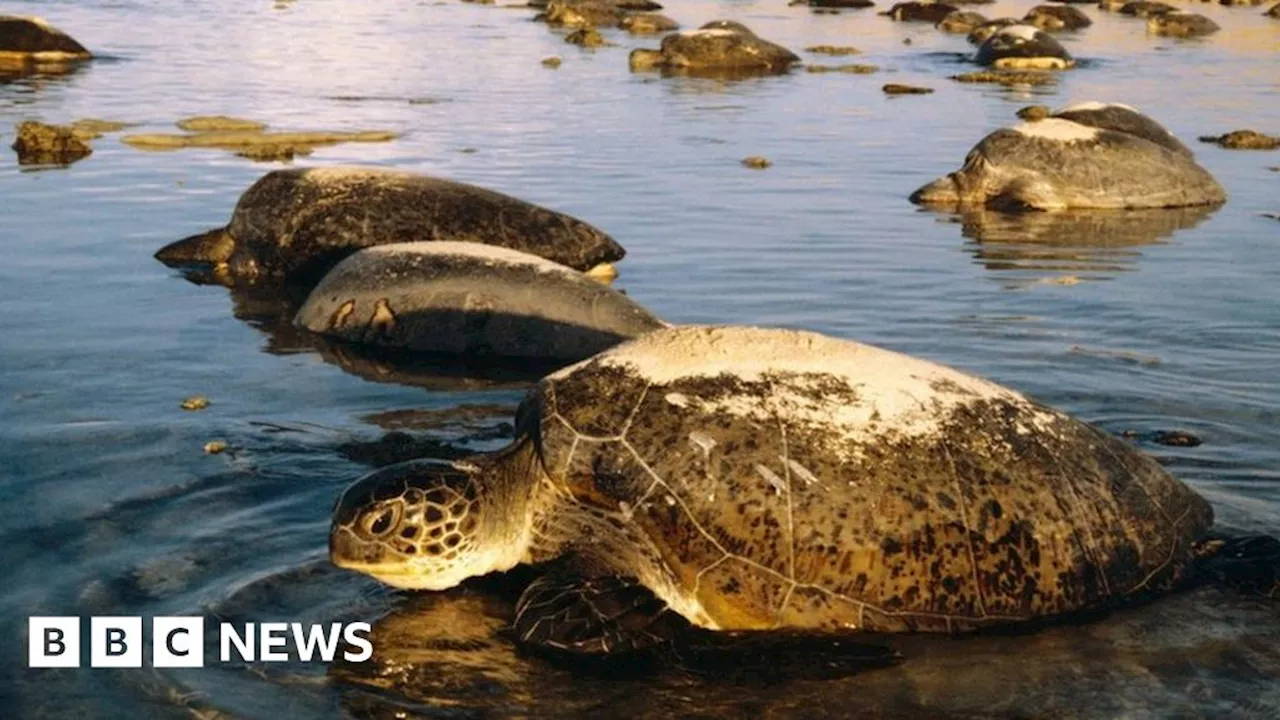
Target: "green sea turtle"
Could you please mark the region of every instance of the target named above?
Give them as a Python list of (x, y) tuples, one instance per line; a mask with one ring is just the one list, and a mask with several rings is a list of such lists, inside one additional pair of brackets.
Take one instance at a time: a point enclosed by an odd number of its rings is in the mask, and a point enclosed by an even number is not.
[[(1206, 571), (1229, 574), (1247, 588), (1275, 596), (1280, 543), (1270, 539), (1228, 541), (1208, 538), (1214, 514), (1206, 501), (1126, 442), (996, 385), (927, 361), (810, 332), (739, 327), (684, 326), (655, 331), (543, 378), (517, 410), (515, 441), (501, 451), (452, 462), (418, 461), (383, 468), (353, 483), (336, 502), (330, 536), (330, 560), (402, 588), (444, 590), (474, 576), (530, 563), (549, 563), (544, 574), (527, 587), (516, 609), (515, 630), (523, 642), (577, 653), (602, 654), (667, 642), (669, 622), (723, 631), (785, 629), (811, 631), (956, 632), (1119, 605), (1173, 589)], [(1249, 563), (1240, 554), (1266, 556)]]
[(1074, 67), (1075, 61), (1069, 52), (1051, 35), (1033, 26), (1025, 24), (1016, 24), (998, 29), (982, 43), (976, 54), (975, 60), (978, 64), (1003, 69), (1066, 69)]
[(462, 242), (419, 242), (375, 246), (358, 251), (335, 266), (312, 291), (297, 314), (295, 324), (310, 331), (349, 342), (414, 351), (492, 357), (555, 359), (572, 363), (666, 324), (623, 294), (576, 271), (543, 258), (502, 247)]
[(631, 70), (661, 69), (675, 73), (752, 74), (784, 73), (801, 60), (796, 54), (781, 46), (762, 39), (740, 22), (726, 20), (717, 20), (706, 23), (698, 29), (673, 33), (664, 37), (658, 50), (640, 48), (633, 50), (628, 58)]
[(59, 63), (92, 58), (91, 52), (70, 36), (38, 17), (31, 17), (0, 15), (0, 64), (32, 62), (39, 63)]
[(1091, 19), (1080, 10), (1072, 6), (1060, 5), (1042, 5), (1036, 6), (1029, 10), (1023, 18), (1022, 23), (1033, 26), (1045, 31), (1072, 31), (1086, 28), (1092, 25)]
[(896, 3), (888, 10), (879, 14), (899, 22), (927, 22), (937, 25), (948, 15), (959, 9), (954, 5), (933, 0), (912, 1)]
[(156, 258), (171, 266), (212, 265), (214, 279), (229, 285), (261, 283), (312, 285), (341, 259), (364, 247), (403, 242), (449, 240), (484, 243), (527, 252), (597, 276), (616, 276), (612, 263), (622, 258), (626, 251), (606, 233), (583, 221), (494, 191), (472, 185), (400, 171), (353, 167), (279, 169), (263, 176), (240, 197), (229, 225), (172, 243), (156, 253)]
[(1227, 198), (1224, 188), (1192, 158), (1191, 153), (1155, 121), (1128, 107), (1110, 104), (1086, 103), (1062, 110), (1055, 116), (998, 130), (981, 140), (966, 156), (961, 168), (918, 189), (909, 200), (924, 205), (966, 208), (987, 207), (1010, 210), (1113, 209), (1178, 207), (1221, 204)]
[(980, 46), (998, 30), (1010, 26), (1022, 24), (1022, 21), (1016, 18), (1008, 17), (1003, 17), (987, 21), (977, 26), (970, 31), (966, 38), (969, 43), (973, 45)]
[(971, 33), (977, 28), (987, 23), (988, 19), (983, 15), (974, 11), (956, 10), (943, 17), (935, 26), (942, 31), (950, 33)]
[(1222, 28), (1212, 20), (1200, 14), (1183, 11), (1172, 11), (1152, 15), (1147, 18), (1148, 31), (1154, 35), (1186, 38), (1207, 36), (1217, 32)]

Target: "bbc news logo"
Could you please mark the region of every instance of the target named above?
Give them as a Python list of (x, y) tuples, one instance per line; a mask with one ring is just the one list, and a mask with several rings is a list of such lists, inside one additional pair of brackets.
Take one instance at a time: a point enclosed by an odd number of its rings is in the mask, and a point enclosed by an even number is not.
[[(245, 623), (242, 628), (226, 622), (219, 625), (219, 661), (224, 663), (240, 661), (284, 662), (294, 660), (332, 662), (344, 640), (348, 648), (341, 653), (347, 662), (365, 662), (372, 656), (372, 645), (367, 637), (372, 628), (368, 623), (314, 625), (268, 622), (259, 624)], [(198, 616), (152, 617), (150, 633), (151, 668), (182, 668), (203, 667), (205, 663), (205, 618)], [(90, 617), (88, 641), (91, 668), (139, 668), (143, 666), (143, 653), (146, 642), (143, 631), (143, 617)], [(82, 618), (74, 616), (29, 617), (28, 666), (34, 668), (75, 668), (81, 666), (81, 640)]]

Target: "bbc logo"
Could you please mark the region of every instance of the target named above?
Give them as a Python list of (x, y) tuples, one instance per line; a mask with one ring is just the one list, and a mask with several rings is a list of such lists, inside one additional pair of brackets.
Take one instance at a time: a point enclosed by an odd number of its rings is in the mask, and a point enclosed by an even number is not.
[[(372, 657), (371, 626), (366, 622), (314, 624), (276, 622), (244, 623), (241, 627), (223, 621), (218, 627), (219, 662), (256, 662), (287, 662), (295, 658), (301, 662), (332, 662), (341, 649), (343, 658), (350, 662), (366, 662)], [(150, 619), (151, 667), (162, 668), (191, 668), (204, 666), (205, 619), (198, 616), (163, 616)], [(90, 666), (97, 668), (139, 668), (143, 666), (144, 638), (142, 617), (90, 617)], [(78, 617), (29, 617), (28, 647), (29, 668), (80, 668), (82, 619)]]
[[(90, 666), (106, 668), (139, 668), (143, 666), (143, 626), (141, 617), (91, 617), (90, 622)], [(72, 616), (56, 617), (29, 617), (29, 665), (33, 668), (75, 668), (81, 665), (81, 618)], [(204, 619), (200, 617), (180, 617), (155, 617), (152, 621), (152, 667), (163, 668), (204, 667)]]

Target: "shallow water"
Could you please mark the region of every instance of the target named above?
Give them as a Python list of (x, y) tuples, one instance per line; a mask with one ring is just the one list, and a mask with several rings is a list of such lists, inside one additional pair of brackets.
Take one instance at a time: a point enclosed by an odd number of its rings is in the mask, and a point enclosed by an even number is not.
[[(581, 51), (519, 9), (463, 4), (399, 3), (79, 1), (9, 2), (5, 12), (41, 14), (105, 57), (69, 75), (28, 77), (0, 85), (0, 137), (21, 119), (113, 118), (163, 133), (181, 116), (222, 113), (263, 120), (280, 129), (385, 129), (404, 133), (396, 142), (322, 148), (299, 165), (377, 164), (470, 181), (574, 214), (607, 230), (628, 248), (619, 285), (670, 322), (730, 322), (804, 327), (892, 347), (984, 375), (1116, 432), (1184, 429), (1204, 438), (1203, 446), (1146, 448), (1213, 501), (1221, 522), (1240, 530), (1280, 532), (1280, 224), (1259, 214), (1279, 212), (1280, 152), (1230, 152), (1192, 141), (1242, 127), (1280, 133), (1280, 24), (1255, 9), (1194, 4), (1225, 28), (1205, 42), (1148, 38), (1144, 22), (1087, 9), (1096, 25), (1065, 40), (1084, 63), (1052, 86), (1026, 91), (952, 83), (969, 46), (926, 25), (897, 25), (867, 10), (823, 17), (779, 0), (671, 3), (665, 12), (688, 26), (728, 16), (795, 50), (816, 44), (858, 45), (863, 56), (812, 61), (880, 64), (878, 75), (808, 74), (732, 82), (628, 73), (626, 49), (658, 42), (605, 33), (618, 47)], [(586, 676), (516, 652), (502, 631), (511, 598), (487, 586), (413, 598), (330, 568), (324, 558), (328, 513), (341, 487), (385, 455), (384, 433), (409, 427), (422, 448), (464, 437), (476, 449), (499, 446), (523, 383), (510, 373), (464, 382), (434, 374), (402, 384), (379, 363), (344, 364), (271, 321), (274, 303), (188, 283), (149, 257), (163, 243), (225, 223), (240, 192), (270, 167), (214, 150), (144, 153), (121, 144), (116, 133), (94, 142), (94, 155), (65, 170), (21, 171), (11, 157), (1, 167), (0, 372), (0, 632), (20, 639), (29, 614), (195, 614), (247, 621), (375, 620), (375, 661), (364, 666), (236, 665), (182, 671), (26, 670), (23, 643), (0, 649), (0, 697), (5, 717), (225, 714), (233, 717), (615, 715), (958, 715), (1274, 717), (1280, 709), (1280, 610), (1208, 588), (1089, 623), (1018, 637), (902, 640), (903, 666), (839, 679), (813, 679), (807, 672), (744, 679), (666, 669), (654, 677)], [(958, 218), (916, 210), (904, 198), (919, 185), (958, 166), (969, 147), (1024, 104), (1119, 100), (1148, 112), (1189, 143), (1232, 196), (1222, 210), (1123, 217)], [(934, 86), (933, 95), (885, 98), (879, 87), (887, 81)], [(179, 410), (180, 399), (201, 392), (212, 400), (201, 413)], [(1029, 2), (979, 7), (989, 17), (1026, 12)], [(200, 448), (211, 439), (227, 440), (232, 451), (207, 457)], [(775, 161), (765, 172), (738, 164), (748, 154)], [(556, 53), (565, 63), (552, 71), (538, 61)]]

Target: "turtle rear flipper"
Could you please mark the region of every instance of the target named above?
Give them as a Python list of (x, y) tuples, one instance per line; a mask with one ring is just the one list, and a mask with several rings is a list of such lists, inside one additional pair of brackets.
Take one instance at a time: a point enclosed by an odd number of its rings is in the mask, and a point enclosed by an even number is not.
[(633, 579), (613, 576), (575, 577), (554, 572), (538, 578), (523, 592), (516, 606), (514, 628), (518, 640), (532, 647), (581, 656), (619, 655), (657, 648), (671, 643), (675, 627), (683, 621), (646, 588)]
[(1208, 539), (1201, 543), (1197, 551), (1200, 561), (1200, 570), (1205, 578), (1217, 581), (1242, 593), (1280, 600), (1280, 539), (1270, 536), (1260, 535), (1234, 538), (1218, 537)]

